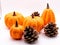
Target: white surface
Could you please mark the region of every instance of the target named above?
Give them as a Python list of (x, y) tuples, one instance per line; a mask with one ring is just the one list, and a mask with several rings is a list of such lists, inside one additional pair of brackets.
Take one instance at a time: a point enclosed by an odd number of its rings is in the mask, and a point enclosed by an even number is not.
[(2, 15), (1, 4), (1, 0), (0, 2), (0, 20)]
[(0, 45), (60, 45), (60, 29), (59, 32), (58, 36), (54, 38), (50, 38), (46, 37), (43, 33), (41, 33), (39, 39), (36, 44), (28, 44), (23, 41), (25, 40), (17, 40), (17, 41), (12, 39), (10, 36), (9, 31), (5, 25), (4, 22), (4, 15), (9, 12), (13, 11), (17, 11), (21, 13), (25, 16), (29, 16), (32, 12), (36, 11), (40, 12), (41, 15), (43, 11), (46, 7), (46, 3), (48, 2), (50, 6), (53, 10), (55, 14), (56, 18), (56, 22), (58, 27), (60, 27), (60, 20), (59, 22), (60, 16), (60, 8), (59, 3), (60, 5), (60, 0), (1, 0), (2, 12), (2, 16), (0, 22)]

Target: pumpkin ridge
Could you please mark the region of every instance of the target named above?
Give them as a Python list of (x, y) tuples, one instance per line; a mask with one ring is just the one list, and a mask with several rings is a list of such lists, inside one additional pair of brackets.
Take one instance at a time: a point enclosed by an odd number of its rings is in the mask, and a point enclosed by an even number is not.
[[(46, 17), (47, 11), (43, 13), (46, 13), (42, 15), (44, 16), (42, 16), (45, 23), (43, 24), (46, 24), (46, 21), (45, 20), (47, 16)], [(45, 19), (44, 20), (44, 18), (45, 18)]]
[[(53, 11), (50, 10), (51, 16), (51, 20), (50, 21), (54, 23), (55, 21), (55, 17)], [(52, 17), (52, 15), (53, 15), (53, 16)]]

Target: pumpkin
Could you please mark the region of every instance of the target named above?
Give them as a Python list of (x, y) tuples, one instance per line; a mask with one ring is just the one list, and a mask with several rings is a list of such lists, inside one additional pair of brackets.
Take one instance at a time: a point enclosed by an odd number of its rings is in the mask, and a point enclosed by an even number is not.
[(23, 26), (18, 24), (16, 20), (16, 24), (13, 25), (10, 29), (10, 36), (14, 39), (18, 40), (22, 39), (23, 31), (24, 31), (24, 27)]
[(39, 16), (38, 12), (35, 12), (31, 15), (26, 17), (23, 23), (24, 27), (31, 26), (32, 27), (39, 32), (40, 32), (43, 27), (44, 23), (43, 19)]
[(9, 28), (14, 24), (15, 24), (15, 23), (17, 19), (18, 24), (22, 25), (24, 20), (24, 19), (23, 15), (19, 13), (14, 11), (15, 12), (13, 12), (6, 14), (4, 19), (5, 21), (6, 26)]
[(48, 3), (47, 2), (47, 7), (43, 12), (41, 17), (42, 17), (44, 21), (44, 25), (49, 24), (47, 23), (51, 22), (55, 23), (56, 22), (54, 13), (51, 8), (50, 8)]

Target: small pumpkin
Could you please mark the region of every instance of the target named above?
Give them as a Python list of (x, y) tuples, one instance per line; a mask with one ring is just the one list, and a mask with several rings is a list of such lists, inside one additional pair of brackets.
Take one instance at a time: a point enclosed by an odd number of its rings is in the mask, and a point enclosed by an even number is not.
[(56, 22), (54, 13), (51, 8), (50, 8), (48, 3), (47, 2), (47, 7), (43, 12), (41, 17), (42, 17), (44, 21), (44, 25), (49, 24), (47, 23), (51, 22), (55, 23)]
[(4, 19), (5, 21), (6, 26), (9, 28), (14, 24), (15, 24), (15, 23), (17, 19), (18, 24), (22, 25), (24, 20), (24, 19), (23, 15), (19, 13), (14, 11), (15, 12), (13, 12), (6, 14)]
[(33, 27), (33, 28), (39, 32), (40, 32), (43, 27), (44, 23), (42, 18), (40, 17), (38, 12), (34, 12), (33, 14), (25, 18), (24, 23), (23, 22), (24, 27), (29, 26)]
[(10, 36), (14, 39), (18, 40), (22, 39), (23, 31), (24, 31), (24, 27), (23, 26), (18, 24), (16, 20), (16, 24), (13, 25), (10, 29)]

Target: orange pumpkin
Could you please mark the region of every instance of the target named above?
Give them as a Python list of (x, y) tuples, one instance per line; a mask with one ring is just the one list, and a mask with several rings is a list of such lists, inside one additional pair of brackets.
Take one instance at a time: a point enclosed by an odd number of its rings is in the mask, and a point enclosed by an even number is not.
[(49, 24), (47, 23), (51, 22), (55, 23), (56, 19), (55, 21), (55, 16), (53, 10), (52, 12), (52, 8), (51, 10), (48, 3), (47, 2), (47, 7), (43, 12), (41, 17), (42, 17), (44, 21), (44, 25)]
[(10, 35), (12, 38), (17, 40), (22, 39), (23, 31), (24, 31), (24, 27), (18, 24), (16, 20), (16, 24), (13, 25), (10, 29)]
[(24, 27), (29, 26), (33, 27), (33, 28), (39, 32), (40, 32), (43, 27), (44, 23), (42, 19), (42, 17), (41, 19), (38, 13), (39, 12), (34, 12), (31, 16), (26, 17), (23, 23)]
[(4, 19), (5, 21), (6, 26), (9, 28), (14, 24), (15, 24), (15, 23), (17, 19), (18, 24), (22, 25), (24, 20), (24, 16), (23, 18), (22, 14), (19, 13), (14, 11), (15, 12), (13, 12), (6, 14)]

